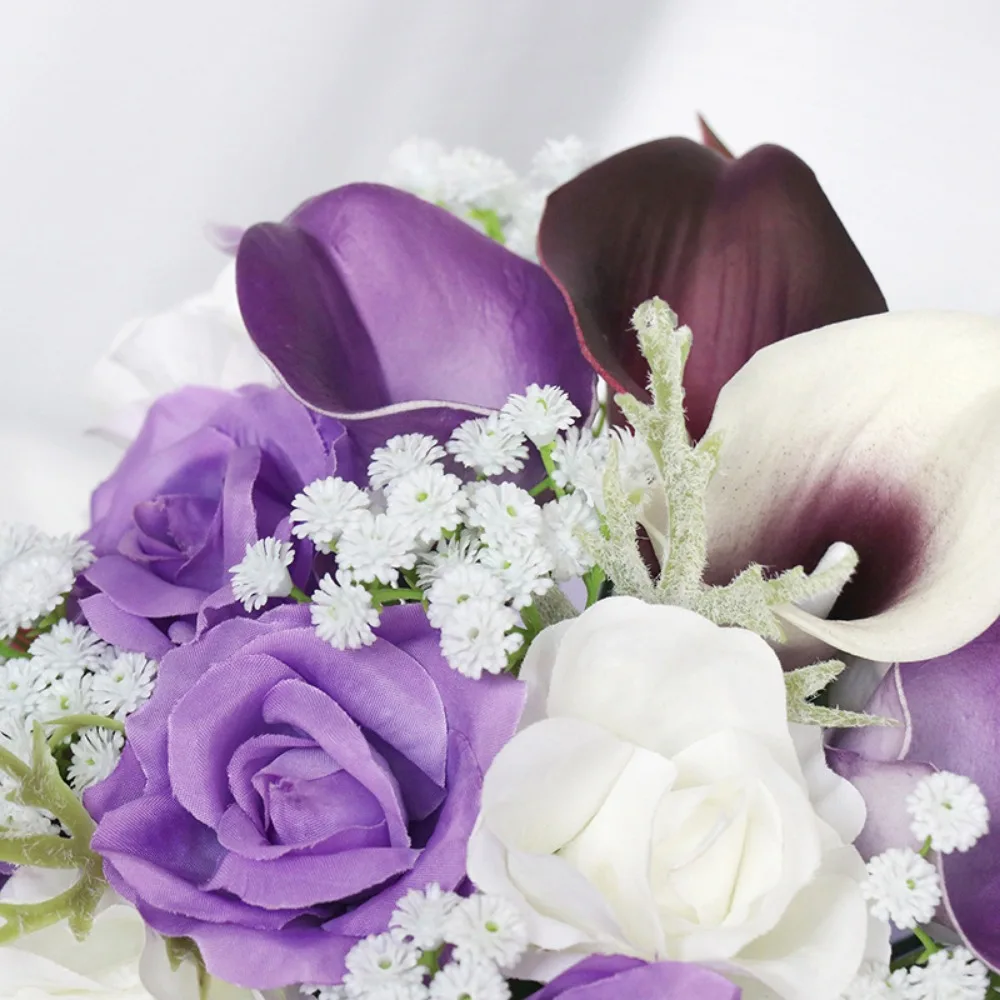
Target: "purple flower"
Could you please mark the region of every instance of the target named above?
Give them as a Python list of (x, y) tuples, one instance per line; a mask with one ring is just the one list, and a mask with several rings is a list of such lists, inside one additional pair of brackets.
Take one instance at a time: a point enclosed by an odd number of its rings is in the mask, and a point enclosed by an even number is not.
[[(247, 544), (272, 534), (288, 540), (291, 503), (296, 493), (313, 480), (335, 473), (351, 479), (355, 462), (342, 424), (304, 408), (284, 390), (250, 386), (233, 393), (207, 388), (187, 388), (159, 399), (151, 408), (140, 433), (113, 474), (95, 491), (92, 501), (92, 525), (87, 535), (99, 558), (87, 571), (81, 608), (91, 627), (110, 642), (157, 658), (213, 621), (237, 613), (228, 570), (243, 558)], [(307, 581), (312, 553), (310, 545), (299, 542), (291, 576), (300, 587)]]
[(540, 991), (532, 995), (532, 1000), (621, 1000), (628, 998), (639, 1000), (740, 1000), (741, 989), (718, 974), (695, 964), (668, 962), (647, 963), (638, 959), (621, 956), (593, 956), (583, 960), (553, 980)]
[(163, 657), (155, 695), (127, 724), (127, 745), (117, 771), (86, 795), (86, 805), (98, 821), (92, 847), (104, 857), (107, 879), (161, 934), (194, 938), (212, 974), (238, 985), (268, 989), (294, 982), (340, 982), (346, 954), (359, 938), (385, 930), (396, 902), (407, 890), (434, 882), (453, 890), (465, 880), (467, 840), (477, 816), (483, 771), (515, 729), (523, 701), (523, 685), (509, 676), (470, 681), (449, 668), (439, 652), (438, 637), (418, 605), (385, 609), (375, 645), (354, 651), (336, 651), (316, 636), (305, 607), (284, 605), (256, 619), (231, 618)]
[(668, 138), (627, 149), (591, 167), (549, 196), (539, 235), (539, 254), (544, 268), (560, 287), (573, 313), (581, 346), (596, 369), (616, 389), (646, 399), (648, 370), (628, 321), (636, 305), (656, 294), (666, 300), (693, 331), (695, 339), (685, 374), (687, 425), (696, 438), (706, 431), (719, 390), (757, 350), (776, 340), (842, 320), (886, 311), (879, 287), (809, 167), (789, 150), (766, 144), (735, 160), (722, 153), (717, 139), (704, 146), (683, 138)]
[(891, 846), (920, 846), (910, 830), (904, 800), (922, 778), (938, 769), (969, 776), (985, 794), (991, 817), (990, 832), (968, 851), (941, 856), (939, 862), (945, 898), (945, 913), (972, 951), (994, 968), (1000, 967), (1000, 831), (1000, 625), (996, 624), (971, 644), (935, 660), (893, 665), (867, 706), (868, 712), (896, 719), (901, 724), (893, 728), (867, 728), (840, 732), (826, 753), (832, 767), (855, 784), (867, 800), (868, 820), (857, 846), (867, 858)]
[(572, 320), (555, 285), (537, 265), (517, 256), (442, 209), (403, 192), (374, 184), (354, 184), (317, 196), (298, 208), (285, 222), (254, 225), (244, 234), (237, 255), (237, 289), (241, 311), (252, 338), (292, 392), (313, 408), (350, 422), (352, 437), (369, 450), (395, 433), (416, 431), (446, 436), (461, 421), (501, 408), (510, 393), (520, 393), (532, 382), (563, 387), (584, 415), (591, 409), (594, 377), (576, 342)]

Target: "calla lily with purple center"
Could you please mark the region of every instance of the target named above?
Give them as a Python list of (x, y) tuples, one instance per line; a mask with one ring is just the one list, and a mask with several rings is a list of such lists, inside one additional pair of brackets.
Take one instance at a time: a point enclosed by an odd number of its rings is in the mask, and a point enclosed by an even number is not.
[(944, 893), (944, 913), (972, 951), (995, 970), (1000, 968), (1000, 835), (1000, 739), (1000, 623), (957, 652), (934, 660), (893, 665), (867, 707), (871, 712), (898, 720), (898, 727), (854, 730), (839, 734), (826, 754), (833, 769), (853, 782), (866, 798), (869, 819), (857, 846), (867, 857), (894, 846), (919, 846), (910, 829), (904, 801), (918, 782), (933, 770), (949, 770), (975, 780), (986, 798), (991, 817), (991, 830), (968, 851), (939, 857)]
[(666, 300), (696, 335), (685, 377), (688, 429), (698, 439), (707, 427), (719, 390), (759, 348), (783, 338), (843, 320), (886, 311), (886, 303), (869, 269), (808, 166), (787, 149), (764, 145), (735, 160), (727, 157), (714, 137), (710, 148), (683, 138), (662, 139), (623, 151), (590, 168), (549, 196), (539, 235), (539, 260), (562, 291), (572, 312), (582, 348), (598, 372), (616, 389), (647, 399), (647, 367), (628, 324), (634, 307), (655, 295)]
[(347, 422), (353, 439), (364, 449), (379, 445), (395, 433), (420, 432), (446, 436), (462, 421), (500, 409), (511, 393), (520, 393), (531, 383), (561, 385), (584, 416), (592, 407), (594, 376), (577, 346), (572, 321), (556, 287), (538, 266), (517, 256), (442, 209), (391, 187), (354, 183), (303, 203), (285, 222), (254, 225), (242, 236), (237, 257), (237, 289), (241, 311), (252, 339), (292, 393), (310, 407)]

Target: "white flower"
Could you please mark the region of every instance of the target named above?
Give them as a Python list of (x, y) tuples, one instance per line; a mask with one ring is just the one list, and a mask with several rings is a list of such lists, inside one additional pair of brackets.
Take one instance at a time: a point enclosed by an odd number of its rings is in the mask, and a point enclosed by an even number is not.
[(444, 532), (454, 532), (461, 524), (466, 497), (462, 490), (462, 482), (457, 476), (447, 473), (438, 465), (429, 465), (417, 469), (394, 481), (393, 489), (387, 500), (387, 515), (403, 527), (409, 536), (429, 544), (439, 540)]
[(511, 993), (507, 982), (495, 966), (488, 962), (472, 960), (461, 960), (445, 965), (435, 976), (430, 986), (429, 993), (431, 1000), (509, 1000)]
[(594, 437), (590, 429), (573, 426), (554, 439), (552, 457), (555, 467), (552, 478), (556, 485), (564, 489), (570, 487), (583, 491), (593, 504), (602, 495), (603, 477), (608, 455), (610, 438), (606, 436)]
[(15, 800), (20, 787), (17, 782), (4, 773), (0, 773), (0, 836), (20, 837), (51, 834), (58, 832), (50, 815), (32, 806), (26, 806)]
[(585, 499), (583, 493), (572, 493), (549, 502), (542, 509), (544, 529), (541, 536), (552, 561), (552, 572), (556, 580), (565, 581), (581, 575), (591, 568), (593, 561), (586, 551), (578, 536), (579, 531), (595, 535), (600, 528), (595, 510)]
[(870, 859), (867, 865), (868, 878), (862, 886), (862, 894), (869, 902), (872, 913), (879, 919), (890, 921), (900, 928), (908, 928), (931, 921), (941, 900), (941, 885), (935, 866), (911, 849), (892, 848)]
[(524, 395), (511, 394), (501, 411), (508, 425), (528, 438), (538, 447), (544, 447), (552, 443), (557, 433), (570, 427), (581, 413), (561, 388), (554, 386), (539, 387), (536, 383), (527, 387)]
[(412, 941), (413, 945), (422, 950), (435, 950), (445, 941), (444, 930), (447, 917), (459, 902), (460, 898), (456, 893), (443, 891), (438, 883), (431, 883), (424, 890), (410, 889), (398, 903), (389, 921), (390, 928), (395, 929), (405, 938)]
[(387, 586), (395, 582), (401, 570), (413, 569), (416, 559), (414, 548), (416, 540), (403, 524), (386, 514), (369, 514), (362, 519), (346, 527), (338, 546), (338, 563), (342, 570), (349, 570), (352, 578), (359, 582), (372, 582), (376, 580)]
[(94, 368), (92, 394), (107, 414), (97, 431), (118, 444), (125, 444), (137, 435), (148, 407), (157, 397), (185, 386), (202, 385), (231, 390), (250, 383), (275, 384), (276, 378), (250, 339), (240, 314), (235, 287), (235, 262), (227, 263), (211, 291), (183, 302), (167, 312), (131, 322), (116, 337), (107, 356)]
[(446, 445), (447, 450), (462, 464), (487, 477), (521, 470), (528, 455), (528, 451), (524, 436), (500, 420), (500, 413), (493, 413), (488, 416), (467, 421), (456, 428)]
[(339, 571), (335, 581), (328, 573), (320, 580), (318, 590), (312, 594), (311, 619), (320, 638), (339, 649), (353, 649), (374, 643), (375, 638), (372, 628), (378, 625), (380, 618), (372, 603), (371, 593), (364, 587), (354, 583), (343, 571)]
[(989, 812), (983, 793), (969, 778), (945, 771), (940, 771), (922, 780), (906, 800), (907, 811), (912, 818), (911, 828), (915, 836), (922, 841), (929, 837), (933, 849), (941, 853), (969, 850), (989, 829)]
[(134, 712), (151, 696), (156, 678), (157, 664), (140, 653), (132, 652), (119, 652), (103, 664), (101, 670), (95, 675), (91, 691), (93, 706), (104, 715), (122, 718)]
[(291, 544), (272, 537), (266, 537), (246, 546), (246, 554), (239, 564), (230, 568), (234, 596), (240, 601), (248, 612), (259, 610), (273, 597), (287, 597), (292, 591), (293, 583), (288, 570), (294, 559), (294, 550)]
[(596, 151), (583, 142), (579, 137), (571, 135), (561, 140), (547, 139), (533, 157), (530, 172), (532, 180), (550, 189), (558, 187), (570, 180), (596, 161), (598, 157)]
[(124, 738), (120, 733), (97, 728), (89, 728), (80, 732), (78, 741), (73, 744), (71, 752), (72, 756), (68, 774), (71, 785), (78, 793), (109, 776), (117, 764), (124, 744)]
[(904, 993), (890, 984), (889, 979), (890, 973), (887, 965), (869, 964), (861, 969), (849, 985), (842, 995), (841, 1000), (907, 1000)]
[(42, 702), (48, 681), (45, 673), (36, 669), (29, 658), (14, 658), (0, 663), (0, 715), (7, 715), (26, 719), (33, 716)]
[(619, 473), (626, 494), (633, 496), (640, 495), (657, 479), (658, 473), (655, 460), (646, 443), (635, 435), (629, 427), (614, 427), (611, 440), (618, 449)]
[(65, 675), (53, 679), (43, 691), (35, 712), (35, 717), (43, 721), (52, 720), (72, 715), (83, 714), (91, 714), (94, 708), (91, 695), (93, 683), (93, 674), (80, 671), (69, 671)]
[(445, 457), (445, 452), (437, 440), (429, 435), (412, 434), (394, 436), (388, 440), (384, 446), (374, 449), (368, 468), (369, 481), (372, 487), (384, 489), (389, 493), (396, 481), (411, 472), (430, 464), (438, 462)]
[(333, 476), (312, 482), (293, 499), (291, 519), (294, 524), (292, 530), (295, 537), (311, 539), (321, 552), (330, 552), (346, 527), (360, 519), (369, 508), (369, 499), (366, 493), (350, 482)]
[(554, 585), (551, 575), (553, 568), (553, 558), (541, 539), (531, 542), (507, 542), (481, 549), (478, 559), (503, 583), (507, 597), (515, 608), (522, 609), (533, 603), (535, 598), (549, 591)]
[(481, 545), (477, 532), (470, 530), (463, 530), (453, 538), (440, 541), (433, 549), (420, 554), (417, 570), (417, 578), (419, 586), (427, 591), (435, 581), (457, 566), (475, 565)]
[(443, 654), (451, 667), (466, 676), (477, 679), (485, 672), (498, 674), (506, 668), (508, 655), (519, 649), (523, 640), (520, 634), (509, 632), (521, 622), (516, 612), (498, 601), (481, 598), (474, 598), (457, 605), (442, 623), (440, 646)]
[(25, 554), (34, 548), (42, 536), (38, 529), (30, 525), (12, 522), (2, 522), (0, 526), (0, 569), (9, 562)]
[(930, 956), (925, 966), (912, 966), (909, 970), (909, 980), (912, 998), (923, 1000), (983, 1000), (989, 988), (989, 973), (985, 966), (980, 962), (964, 947), (957, 947), (951, 952), (939, 951)]
[(471, 506), (467, 519), (469, 525), (482, 529), (482, 539), (488, 546), (497, 546), (515, 542), (536, 543), (542, 525), (541, 510), (534, 498), (524, 490), (510, 483), (476, 483), (469, 491)]
[(499, 897), (477, 893), (458, 904), (450, 914), (446, 922), (444, 936), (447, 941), (455, 946), (455, 957), (460, 961), (489, 961), (503, 969), (511, 969), (526, 951), (528, 940), (528, 932), (525, 922), (517, 908), (509, 901)]
[(483, 565), (458, 562), (441, 570), (425, 594), (429, 603), (427, 616), (431, 626), (441, 628), (458, 606), (472, 599), (484, 599), (502, 604), (506, 602), (506, 590), (500, 579)]
[(419, 964), (420, 950), (394, 931), (365, 938), (352, 948), (344, 960), (348, 971), (343, 981), (348, 997), (365, 999), (377, 997), (386, 1000), (419, 1000), (427, 995), (423, 980), (426, 968)]
[(39, 619), (55, 610), (73, 585), (75, 577), (71, 560), (39, 547), (10, 560), (0, 568), (0, 638), (9, 638), (22, 628), (28, 628)]
[(47, 632), (39, 636), (31, 643), (29, 650), (35, 669), (57, 676), (88, 670), (95, 671), (110, 648), (95, 633), (85, 626), (63, 620), (58, 622)]
[(530, 944), (541, 950), (533, 959), (535, 978), (550, 978), (587, 954), (628, 954), (650, 961), (671, 960), (724, 966), (742, 981), (747, 999), (766, 995), (784, 1000), (837, 1000), (865, 960), (889, 961), (889, 928), (872, 922), (860, 897), (865, 864), (851, 844), (865, 822), (864, 802), (858, 792), (826, 766), (817, 729), (793, 735), (787, 721), (784, 673), (776, 654), (761, 637), (739, 628), (722, 628), (686, 609), (612, 597), (542, 632), (529, 647), (520, 675), (528, 691), (520, 730), (501, 750), (484, 777), (481, 812), (469, 845), (468, 876), (481, 891), (509, 899), (523, 914)]
[[(84, 940), (77, 940), (65, 920), (18, 938), (0, 948), (0, 967), (2, 971), (2, 997), (10, 1000), (187, 1000), (263, 1000), (257, 993), (208, 980), (206, 994), (201, 993), (198, 971), (191, 962), (183, 962), (176, 970), (170, 966), (162, 938), (148, 930), (137, 910), (108, 889), (96, 913), (92, 928)], [(37, 903), (51, 898), (71, 887), (78, 877), (76, 870), (20, 868), (0, 891), (0, 901), (11, 903)]]

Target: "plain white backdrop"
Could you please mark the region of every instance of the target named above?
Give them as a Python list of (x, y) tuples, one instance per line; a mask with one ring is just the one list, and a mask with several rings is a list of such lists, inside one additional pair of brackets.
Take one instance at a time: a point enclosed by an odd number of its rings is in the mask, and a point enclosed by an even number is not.
[(0, 408), (0, 454), (4, 471), (0, 517), (32, 518), (53, 529), (82, 511), (86, 478), (105, 468), (111, 456), (81, 434), (93, 415), (86, 374), (126, 319), (165, 308), (208, 287), (223, 261), (203, 236), (208, 222), (243, 224), (282, 216), (312, 193), (355, 179), (377, 179), (393, 146), (413, 134), (485, 148), (521, 167), (543, 139), (575, 133), (609, 152), (655, 135), (694, 134), (694, 113), (701, 109), (736, 152), (770, 140), (791, 147), (811, 164), (896, 309), (932, 305), (1000, 315), (1000, 200), (995, 195), (1000, 134), (996, 98), (1000, 91), (1000, 2), (985, 0), (652, 0), (174, 0), (164, 4), (128, 0), (0, 0), (0, 332), (4, 374)]

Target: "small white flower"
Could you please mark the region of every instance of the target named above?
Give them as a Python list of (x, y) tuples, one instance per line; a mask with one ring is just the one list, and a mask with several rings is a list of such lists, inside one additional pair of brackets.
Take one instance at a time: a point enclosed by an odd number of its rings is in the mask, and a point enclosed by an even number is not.
[(530, 174), (532, 180), (550, 190), (562, 185), (579, 174), (599, 159), (596, 151), (583, 142), (579, 137), (571, 135), (561, 140), (547, 139), (532, 158)]
[(65, 594), (72, 588), (75, 578), (72, 564), (67, 558), (42, 549), (28, 551), (11, 559), (0, 568), (0, 638), (6, 639), (16, 634), (19, 629), (27, 628), (59, 606)]
[(609, 449), (610, 438), (606, 436), (594, 437), (589, 429), (573, 426), (557, 437), (553, 445), (552, 457), (555, 467), (552, 478), (556, 485), (564, 489), (571, 487), (584, 493), (594, 505), (602, 495), (603, 480)]
[(409, 473), (425, 466), (442, 460), (446, 453), (437, 440), (431, 436), (418, 434), (396, 435), (387, 441), (385, 445), (374, 450), (368, 468), (369, 483), (372, 487), (384, 489), (389, 493), (396, 481)]
[(990, 817), (986, 801), (979, 787), (966, 777), (946, 771), (940, 771), (922, 780), (906, 800), (907, 811), (912, 818), (911, 828), (915, 836), (922, 841), (929, 837), (933, 849), (941, 853), (969, 850), (988, 830)]
[(4, 522), (0, 524), (0, 569), (9, 562), (25, 554), (36, 546), (40, 538), (44, 537), (38, 530), (32, 526), (20, 523)]
[(909, 970), (909, 981), (913, 997), (922, 1000), (984, 1000), (989, 986), (989, 973), (985, 966), (980, 962), (964, 947), (957, 947), (951, 952), (939, 951), (930, 956), (925, 966), (912, 966)]
[(291, 544), (272, 537), (266, 537), (252, 544), (247, 543), (245, 556), (239, 564), (230, 568), (234, 596), (240, 601), (248, 612), (259, 610), (273, 597), (286, 597), (292, 592), (293, 584), (288, 568), (294, 560), (294, 550)]
[(480, 150), (469, 147), (458, 147), (445, 157), (442, 163), (442, 200), (454, 206), (463, 206), (469, 208), (484, 208), (506, 212), (511, 192), (516, 184), (516, 176), (503, 161)]
[(570, 427), (581, 413), (561, 388), (554, 386), (539, 387), (536, 383), (527, 387), (524, 395), (511, 394), (501, 411), (508, 425), (524, 435), (540, 448), (552, 443), (557, 433)]
[(419, 949), (395, 932), (368, 936), (352, 948), (344, 960), (348, 971), (343, 982), (348, 997), (368, 999), (374, 997), (397, 1000), (417, 1000), (427, 996), (423, 981), (427, 969), (418, 963), (421, 956)]
[(528, 929), (517, 907), (502, 897), (478, 893), (460, 902), (449, 915), (445, 927), (445, 940), (455, 946), (455, 957), (460, 961), (468, 960), (492, 962), (502, 969), (512, 968), (524, 953), (528, 944)]
[(0, 745), (25, 762), (30, 764), (33, 752), (33, 726), (22, 716), (0, 714)]
[(454, 532), (461, 524), (466, 497), (462, 490), (462, 482), (457, 476), (447, 473), (438, 465), (429, 465), (417, 469), (396, 480), (387, 501), (387, 515), (400, 524), (410, 536), (428, 544), (434, 543), (446, 532)]
[(155, 684), (157, 664), (139, 652), (119, 652), (104, 663), (99, 672), (95, 674), (91, 692), (92, 704), (101, 714), (121, 719), (137, 710), (151, 695)]
[(93, 547), (89, 542), (71, 534), (61, 535), (47, 539), (46, 548), (48, 552), (66, 561), (74, 573), (78, 573), (92, 564), (95, 559)]
[(845, 991), (841, 996), (841, 1000), (904, 1000), (905, 995), (889, 983), (890, 972), (888, 966), (870, 963), (862, 967)]
[(350, 482), (333, 476), (311, 482), (293, 501), (291, 519), (294, 525), (291, 532), (297, 537), (310, 539), (321, 552), (330, 552), (347, 526), (357, 521), (369, 507), (369, 499), (366, 493)]
[(36, 669), (55, 676), (87, 670), (96, 670), (110, 648), (94, 632), (85, 626), (63, 620), (58, 622), (47, 632), (37, 637), (30, 645), (29, 652)]
[(68, 771), (69, 781), (76, 792), (81, 793), (87, 788), (103, 780), (111, 774), (118, 762), (125, 741), (121, 733), (95, 728), (89, 728), (80, 732), (80, 739), (73, 744), (71, 761)]
[(390, 919), (389, 926), (395, 929), (416, 947), (425, 951), (438, 949), (444, 941), (445, 920), (461, 899), (456, 893), (443, 891), (438, 883), (431, 883), (423, 890), (411, 889), (398, 903)]
[(468, 524), (481, 529), (483, 542), (491, 546), (499, 546), (512, 543), (536, 543), (542, 526), (541, 509), (533, 498), (524, 490), (510, 483), (477, 483), (469, 492), (471, 508), (467, 516)]
[(80, 671), (70, 671), (52, 680), (44, 690), (35, 713), (38, 719), (44, 721), (53, 720), (72, 715), (92, 713), (95, 707), (91, 695), (93, 680), (93, 674)]
[(519, 649), (523, 641), (521, 634), (509, 632), (520, 623), (519, 616), (509, 607), (496, 601), (476, 598), (457, 605), (442, 623), (440, 645), (443, 655), (451, 667), (466, 676), (477, 679), (485, 672), (498, 674), (506, 668), (508, 655)]
[(879, 919), (890, 921), (900, 928), (910, 928), (931, 920), (941, 899), (941, 887), (937, 871), (931, 863), (911, 849), (892, 848), (870, 859), (867, 865), (868, 878), (861, 886), (862, 896), (869, 901), (872, 914)]
[(493, 413), (488, 416), (467, 421), (459, 426), (453, 433), (446, 446), (458, 462), (488, 477), (521, 470), (528, 455), (528, 451), (524, 436), (500, 419), (500, 414)]
[(405, 526), (386, 514), (369, 514), (346, 528), (338, 545), (338, 563), (342, 570), (349, 570), (352, 578), (359, 582), (372, 582), (376, 580), (387, 586), (395, 582), (401, 570), (413, 569), (416, 561), (415, 539)]
[(623, 488), (626, 494), (633, 497), (640, 495), (658, 478), (658, 472), (655, 460), (646, 443), (635, 435), (628, 427), (615, 427), (612, 431), (612, 440), (617, 444), (619, 465), (618, 469)]
[(429, 589), (435, 581), (455, 566), (465, 566), (475, 564), (481, 545), (477, 532), (470, 530), (463, 530), (453, 538), (441, 541), (432, 549), (419, 555), (417, 580), (420, 587), (425, 590)]
[(44, 672), (37, 670), (29, 658), (14, 658), (0, 663), (0, 714), (16, 718), (29, 719), (34, 716), (43, 700), (48, 681)]
[(379, 615), (373, 606), (370, 592), (364, 587), (354, 583), (342, 570), (337, 575), (336, 582), (328, 573), (320, 580), (318, 590), (312, 594), (311, 617), (317, 633), (322, 639), (338, 649), (354, 649), (374, 643), (376, 638), (371, 629), (379, 624)]
[(515, 608), (520, 610), (532, 604), (535, 598), (548, 592), (555, 585), (552, 578), (553, 560), (549, 551), (539, 539), (533, 542), (510, 542), (484, 548), (479, 552), (479, 561), (486, 567), (502, 582), (508, 599)]
[(430, 624), (437, 629), (442, 627), (455, 608), (471, 599), (485, 599), (501, 604), (506, 602), (505, 587), (498, 577), (483, 565), (456, 563), (439, 574), (425, 594), (429, 603), (427, 615)]
[(20, 788), (18, 783), (5, 773), (0, 773), (0, 836), (21, 837), (54, 833), (54, 822), (50, 815), (31, 806), (26, 806), (14, 800)]
[(552, 562), (552, 572), (556, 580), (565, 581), (581, 575), (592, 567), (593, 561), (578, 537), (579, 531), (594, 535), (599, 531), (599, 523), (595, 510), (585, 499), (583, 493), (572, 493), (549, 502), (542, 509), (544, 529), (541, 536)]
[(495, 966), (489, 962), (465, 959), (449, 963), (436, 974), (431, 984), (429, 993), (431, 1000), (509, 1000), (511, 995), (508, 983)]

